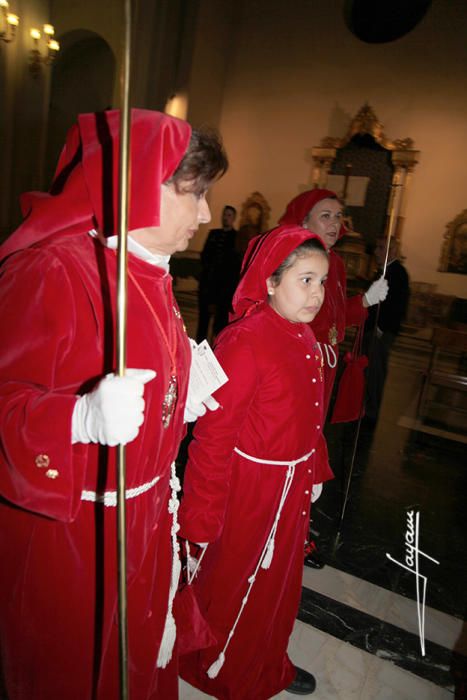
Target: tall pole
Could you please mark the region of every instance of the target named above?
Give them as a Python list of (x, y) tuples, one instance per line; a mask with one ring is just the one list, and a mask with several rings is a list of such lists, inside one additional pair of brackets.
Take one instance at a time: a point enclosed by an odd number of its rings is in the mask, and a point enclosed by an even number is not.
[[(396, 227), (401, 205), (403, 189), (405, 181), (406, 171), (402, 170), (400, 173), (400, 180), (394, 179), (391, 188), (390, 211), (387, 233), (385, 257), (384, 262), (382, 276), (385, 276), (387, 267), (391, 240), (394, 234)], [(349, 496), (351, 480), (353, 472), (359, 439), (363, 411), (360, 410), (352, 451), (351, 463), (347, 477), (345, 493), (338, 526), (338, 535), (342, 525)], [(371, 361), (380, 309), (380, 301), (377, 307), (374, 327), (370, 345), (369, 358), (369, 364)]]
[[(124, 0), (124, 41), (121, 74), (120, 145), (119, 174), (119, 208), (117, 299), (117, 375), (124, 376), (126, 368), (127, 304), (127, 248), (130, 169), (130, 71), (132, 18), (131, 13), (131, 0)], [(126, 503), (125, 499), (126, 481), (126, 446), (121, 444), (117, 448), (117, 510), (118, 588), (120, 683), (120, 700), (129, 700), (128, 661), (127, 591), (126, 578)]]

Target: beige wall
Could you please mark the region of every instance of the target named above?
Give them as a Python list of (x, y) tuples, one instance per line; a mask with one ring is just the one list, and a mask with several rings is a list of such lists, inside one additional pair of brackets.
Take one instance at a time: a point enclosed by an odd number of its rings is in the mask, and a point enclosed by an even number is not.
[[(411, 137), (422, 154), (412, 181), (403, 240), (411, 279), (436, 283), (439, 291), (467, 297), (465, 276), (436, 272), (446, 225), (466, 207), (467, 163), (467, 6), (463, 0), (436, 1), (418, 27), (406, 37), (385, 45), (362, 44), (348, 31), (343, 19), (343, 0), (235, 0), (190, 0), (190, 12), (183, 14), (181, 0), (139, 0), (136, 20), (134, 105), (162, 109), (171, 90), (186, 89), (189, 94), (188, 119), (195, 124), (208, 123), (221, 128), (232, 166), (210, 195), (214, 225), (218, 225), (223, 205), (228, 202), (239, 208), (252, 191), (260, 190), (272, 207), (271, 224), (275, 223), (288, 200), (311, 182), (310, 149), (328, 135), (343, 136), (352, 117), (367, 100), (378, 115), (389, 139)], [(13, 220), (11, 213), (20, 191), (43, 185), (45, 135), (47, 130), (50, 71), (34, 82), (28, 71), (29, 27), (49, 21), (56, 26), (58, 37), (80, 30), (96, 33), (108, 43), (119, 66), (121, 50), (121, 0), (27, 0), (12, 0), (12, 10), (22, 17), (17, 44), (0, 47), (1, 93), (3, 108), (0, 120), (0, 138), (3, 150), (0, 171), (0, 227), (5, 233)], [(200, 250), (209, 227), (204, 227), (192, 244), (195, 250)], [(114, 104), (118, 104), (118, 84), (116, 80)]]
[[(20, 193), (33, 189), (46, 189), (67, 129), (74, 121), (77, 113), (102, 109), (111, 103), (118, 108), (120, 104), (120, 68), (123, 45), (123, 0), (10, 0), (11, 11), (21, 16), (15, 44), (0, 44), (0, 142), (2, 149), (0, 164), (0, 239), (9, 234), (21, 220), (18, 200)], [(137, 0), (133, 6), (132, 106), (163, 109), (169, 94), (189, 82), (198, 0)], [(69, 59), (73, 55), (58, 80), (54, 80), (54, 67), (47, 66), (35, 81), (28, 70), (29, 52), (33, 45), (28, 32), (32, 26), (40, 28), (45, 22), (55, 25), (56, 37), (62, 44), (62, 58), (67, 50)], [(53, 84), (51, 115), (48, 110)], [(74, 90), (77, 77), (83, 77)], [(51, 129), (53, 137), (47, 140), (47, 134)], [(113, 73), (115, 77), (113, 84), (109, 86)]]
[(50, 10), (48, 0), (32, 0), (27, 3), (23, 0), (11, 0), (10, 10), (21, 18), (14, 43), (2, 44), (0, 63), (0, 100), (2, 115), (0, 122), (0, 142), (2, 146), (2, 157), (0, 161), (0, 236), (8, 232), (11, 218), (19, 219), (18, 194), (25, 190), (39, 187), (44, 164), (45, 144), (45, 116), (47, 112), (50, 82), (47, 70), (37, 78), (33, 78), (29, 70), (29, 53), (34, 45), (29, 33), (31, 28), (41, 28), (44, 23), (50, 22)]
[[(87, 0), (10, 0), (10, 10), (21, 17), (15, 42), (11, 44), (2, 44), (0, 62), (0, 102), (2, 106), (2, 115), (0, 121), (0, 140), (3, 158), (0, 162), (0, 238), (7, 235), (20, 221), (19, 195), (24, 191), (46, 188), (49, 183), (46, 174), (46, 156), (50, 93), (53, 66), (46, 66), (35, 79), (29, 69), (29, 53), (34, 45), (29, 33), (32, 26), (41, 30), (44, 23), (53, 23), (59, 41), (68, 33), (83, 30), (93, 31), (105, 39), (118, 57), (121, 49), (121, 33), (122, 13), (120, 9), (120, 0), (102, 0), (98, 3)], [(45, 54), (45, 47), (41, 41), (41, 49)]]
[[(227, 65), (220, 126), (231, 161), (231, 168), (227, 176), (214, 188), (211, 199), (214, 224), (218, 221), (223, 204), (228, 201), (238, 207), (253, 190), (260, 190), (272, 207), (272, 224), (280, 215), (286, 202), (312, 181), (309, 149), (327, 135), (344, 136), (351, 119), (365, 102), (369, 102), (384, 125), (385, 134), (391, 139), (411, 137), (422, 154), (412, 181), (403, 241), (409, 271), (412, 279), (436, 283), (440, 292), (467, 297), (465, 276), (437, 272), (445, 225), (467, 206), (467, 28), (467, 7), (463, 1), (434, 2), (428, 14), (411, 34), (394, 42), (378, 45), (365, 44), (354, 37), (344, 24), (341, 0), (294, 0), (286, 5), (280, 0), (250, 0), (243, 3), (243, 12), (235, 27), (235, 43)], [(205, 235), (203, 230), (192, 246), (199, 250)]]
[[(69, 33), (81, 30), (90, 31), (103, 38), (111, 48), (119, 65), (123, 40), (122, 32), (123, 18), (123, 0), (99, 0), (95, 2), (88, 0), (51, 0), (52, 21), (55, 25), (59, 38)], [(116, 81), (114, 96), (114, 103), (118, 103), (118, 81)]]

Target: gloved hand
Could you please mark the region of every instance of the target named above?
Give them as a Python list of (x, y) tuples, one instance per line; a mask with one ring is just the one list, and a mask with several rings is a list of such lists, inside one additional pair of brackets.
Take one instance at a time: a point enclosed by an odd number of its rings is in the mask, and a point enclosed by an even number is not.
[(127, 369), (125, 375), (121, 377), (111, 374), (106, 375), (99, 383), (93, 391), (78, 398), (72, 415), (72, 443), (98, 443), (111, 446), (128, 443), (135, 439), (144, 420), (144, 385), (156, 376), (155, 370), (133, 369)]
[(323, 487), (323, 483), (318, 483), (320, 484), (314, 484), (312, 487), (312, 493), (311, 502), (313, 503), (318, 500), (322, 492)]
[[(202, 402), (195, 401), (193, 397), (192, 391), (190, 391), (191, 387), (191, 372), (190, 375), (187, 396), (184, 414), (184, 422), (193, 422), (197, 420), (197, 418), (205, 414), (207, 409), (212, 410), (219, 408), (219, 404), (214, 397), (209, 396)], [(192, 352), (197, 347), (196, 343), (189, 337), (190, 345)]]
[(213, 396), (209, 396), (201, 403), (190, 400), (190, 390), (188, 387), (188, 392), (184, 415), (184, 422), (193, 422), (197, 420), (197, 418), (205, 414), (207, 410), (215, 410), (219, 408), (219, 404)]
[(373, 283), (369, 288), (364, 295), (364, 298), (368, 307), (369, 307), (378, 303), (385, 300), (388, 292), (388, 281), (383, 277), (381, 277)]

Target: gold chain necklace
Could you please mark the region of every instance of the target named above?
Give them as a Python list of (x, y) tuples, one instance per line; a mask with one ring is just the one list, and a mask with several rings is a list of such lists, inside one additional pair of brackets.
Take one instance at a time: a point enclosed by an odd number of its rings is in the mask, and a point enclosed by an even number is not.
[[(174, 323), (170, 324), (171, 336), (170, 341), (163, 327), (158, 315), (150, 301), (130, 270), (128, 268), (128, 276), (142, 297), (155, 321), (168, 352), (171, 362), (170, 377), (168, 387), (162, 405), (162, 423), (164, 428), (168, 427), (175, 410), (178, 394), (177, 369), (176, 359), (177, 345), (177, 335), (176, 328)], [(174, 306), (172, 298), (172, 308)]]

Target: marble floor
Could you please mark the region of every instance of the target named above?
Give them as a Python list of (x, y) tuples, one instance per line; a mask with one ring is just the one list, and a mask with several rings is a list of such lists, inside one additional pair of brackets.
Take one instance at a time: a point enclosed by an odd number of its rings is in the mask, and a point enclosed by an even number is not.
[[(326, 433), (335, 480), (328, 482), (314, 508), (311, 529), (326, 565), (321, 571), (304, 566), (302, 601), (288, 651), (293, 661), (314, 674), (317, 680), (316, 700), (435, 700), (444, 698), (467, 699), (465, 684), (467, 645), (466, 609), (467, 583), (465, 496), (467, 483), (465, 452), (466, 435), (448, 425), (430, 425), (417, 421), (415, 411), (422, 375), (428, 363), (429, 346), (402, 337), (393, 350), (380, 417), (375, 430), (361, 422), (356, 444), (357, 423), (327, 425)], [(419, 628), (416, 576), (401, 565), (406, 562), (405, 538), (410, 523), (419, 513), (419, 572), (427, 579), (423, 634)], [(195, 332), (196, 314), (193, 294), (181, 291), (177, 294), (189, 333)], [(184, 700), (208, 697), (180, 680), (180, 698)], [(276, 698), (292, 698), (285, 690)], [(356, 443), (352, 474), (350, 468)], [(423, 589), (419, 578), (419, 594)]]

